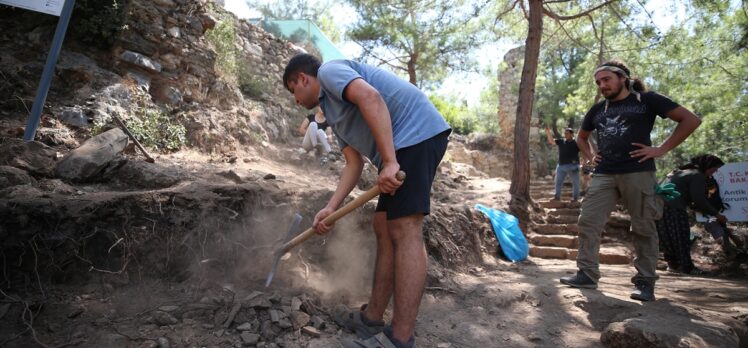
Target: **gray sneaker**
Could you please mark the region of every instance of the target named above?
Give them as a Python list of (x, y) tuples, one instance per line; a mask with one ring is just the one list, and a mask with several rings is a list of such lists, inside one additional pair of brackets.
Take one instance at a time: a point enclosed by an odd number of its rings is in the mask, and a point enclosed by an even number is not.
[(367, 304), (364, 304), (360, 310), (352, 310), (343, 305), (336, 306), (335, 310), (334, 319), (336, 323), (348, 331), (353, 332), (362, 339), (367, 339), (383, 331), (385, 324), (383, 321), (370, 321), (364, 317), (363, 312), (366, 308)]
[(583, 288), (596, 289), (598, 284), (589, 277), (582, 271), (578, 270), (575, 276), (571, 276), (559, 278), (561, 283), (567, 285), (577, 288)]

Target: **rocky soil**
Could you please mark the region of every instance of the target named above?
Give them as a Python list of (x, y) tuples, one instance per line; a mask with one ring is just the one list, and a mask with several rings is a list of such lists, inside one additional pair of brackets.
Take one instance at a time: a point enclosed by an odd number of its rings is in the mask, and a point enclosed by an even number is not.
[[(228, 158), (189, 151), (157, 156), (155, 165), (133, 158), (96, 182), (80, 183), (45, 177), (45, 154), (53, 165), (56, 152), (5, 139), (2, 146), (14, 146), (16, 157), (5, 150), (6, 171), (17, 174), (0, 194), (4, 256), (0, 340), (3, 346), (158, 347), (334, 347), (337, 338), (347, 335), (332, 321), (331, 312), (338, 303), (355, 306), (365, 303), (373, 258), (368, 212), (373, 209), (372, 202), (340, 222), (332, 235), (308, 241), (283, 261), (271, 288), (262, 287), (270, 265), (270, 250), (287, 228), (293, 211), (300, 213), (306, 226), (331, 193), (341, 163), (333, 161), (323, 165), (283, 148), (275, 149), (289, 161), (274, 161), (247, 152)], [(535, 258), (517, 264), (501, 260), (488, 221), (471, 207), (476, 203), (505, 208), (509, 183), (504, 179), (461, 175), (453, 169), (466, 167), (446, 161), (435, 182), (433, 214), (427, 219), (425, 234), (430, 256), (429, 278), (417, 325), (418, 344), (423, 347), (558, 347), (708, 346), (727, 347), (745, 344), (748, 299), (743, 278), (693, 278), (664, 272), (658, 286), (658, 302), (643, 304), (629, 299), (631, 265), (605, 265), (600, 290), (577, 290), (560, 285), (557, 278), (574, 272), (574, 261)], [(375, 176), (370, 169), (360, 185), (365, 189)], [(711, 260), (701, 257), (702, 266), (717, 267)], [(695, 255), (705, 248), (716, 254), (718, 249), (701, 244)]]
[[(220, 10), (211, 1), (161, 0), (156, 1), (126, 0), (122, 29), (104, 50), (71, 38), (64, 47), (35, 141), (24, 143), (20, 139), (55, 23), (34, 14), (0, 5), (0, 94), (0, 104), (0, 347), (335, 347), (337, 338), (346, 336), (330, 317), (335, 305), (359, 306), (366, 301), (374, 255), (370, 222), (373, 201), (341, 220), (332, 234), (311, 239), (285, 257), (270, 288), (264, 287), (273, 249), (286, 232), (294, 213), (300, 213), (305, 228), (331, 195), (342, 165), (338, 151), (324, 161), (299, 152), (294, 130), (304, 115), (280, 84), (281, 66), (298, 48)], [(717, 244), (695, 227), (700, 238), (693, 252), (698, 264), (719, 276), (696, 278), (663, 272), (657, 288), (658, 301), (644, 304), (629, 299), (631, 268), (625, 212), (617, 212), (606, 230), (606, 243), (613, 249), (599, 290), (578, 290), (559, 285), (558, 278), (574, 272), (576, 205), (548, 202), (548, 183), (533, 181), (534, 209), (525, 223), (533, 249), (530, 259), (515, 264), (502, 259), (489, 221), (474, 209), (476, 203), (507, 210), (511, 156), (495, 135), (454, 136), (434, 184), (432, 213), (425, 221), (424, 236), (429, 254), (428, 282), (421, 306), (416, 332), (419, 347), (748, 347), (748, 305), (745, 258), (726, 259)], [(233, 28), (234, 40), (230, 48), (261, 88), (249, 92), (222, 70), (222, 50), (208, 38), (214, 28)], [(115, 116), (132, 126), (156, 119), (174, 128), (151, 138), (155, 163), (148, 163), (118, 127)], [(375, 183), (376, 170), (368, 165), (351, 199)], [(183, 137), (174, 149), (165, 139), (184, 130)], [(735, 227), (744, 236), (746, 226)]]

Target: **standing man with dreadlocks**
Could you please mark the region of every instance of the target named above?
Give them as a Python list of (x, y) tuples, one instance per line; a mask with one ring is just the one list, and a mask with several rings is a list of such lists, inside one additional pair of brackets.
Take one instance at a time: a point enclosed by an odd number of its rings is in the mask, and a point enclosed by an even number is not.
[[(599, 252), (601, 235), (606, 221), (620, 198), (630, 215), (636, 256), (633, 263), (638, 273), (631, 279), (636, 287), (630, 298), (642, 301), (654, 301), (654, 286), (657, 279), (658, 238), (655, 223), (662, 211), (662, 204), (655, 199), (655, 158), (661, 157), (684, 141), (700, 124), (700, 119), (690, 111), (662, 95), (648, 91), (640, 79), (631, 77), (629, 68), (622, 61), (610, 61), (599, 65), (593, 74), (599, 92), (606, 98), (592, 107), (585, 116), (577, 138), (578, 147), (586, 160), (596, 164), (595, 172), (581, 207), (582, 211), (578, 220), (579, 232), (579, 250), (576, 262), (579, 270), (575, 276), (561, 278), (561, 283), (580, 288), (596, 288), (601, 275), (599, 269)], [(656, 116), (670, 119), (678, 123), (671, 135), (660, 146), (653, 146), (650, 137)], [(588, 137), (593, 130), (597, 130), (598, 153), (592, 153)]]

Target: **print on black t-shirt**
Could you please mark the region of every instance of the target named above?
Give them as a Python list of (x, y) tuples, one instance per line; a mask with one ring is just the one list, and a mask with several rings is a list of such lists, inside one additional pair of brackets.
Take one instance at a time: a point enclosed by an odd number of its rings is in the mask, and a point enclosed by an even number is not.
[(633, 93), (621, 101), (609, 102), (607, 109), (605, 111), (605, 101), (595, 104), (584, 117), (582, 129), (586, 131), (597, 130), (597, 143), (599, 153), (602, 157), (602, 162), (595, 168), (595, 173), (610, 174), (620, 174), (655, 170), (655, 164), (653, 158), (639, 164), (639, 158), (633, 158), (629, 153), (639, 148), (631, 144), (638, 143), (651, 146), (650, 135), (657, 115), (665, 118), (667, 113), (679, 106), (679, 105), (668, 98), (654, 92), (643, 92), (639, 102)]

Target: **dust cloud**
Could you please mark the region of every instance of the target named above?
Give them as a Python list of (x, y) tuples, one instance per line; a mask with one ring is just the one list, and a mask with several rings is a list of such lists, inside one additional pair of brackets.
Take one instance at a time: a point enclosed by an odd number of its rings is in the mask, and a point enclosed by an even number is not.
[[(376, 254), (376, 242), (371, 225), (371, 213), (369, 209), (358, 209), (337, 222), (334, 230), (326, 236), (314, 236), (288, 253), (281, 260), (270, 288), (266, 289), (264, 284), (272, 265), (273, 253), (286, 235), (296, 210), (290, 203), (272, 207), (247, 209), (241, 214), (230, 213), (226, 216), (205, 216), (195, 219), (201, 221), (183, 243), (187, 248), (185, 252), (190, 264), (188, 268), (192, 276), (211, 283), (231, 284), (245, 289), (266, 290), (300, 290), (311, 289), (328, 299), (341, 297), (358, 299), (369, 295)], [(312, 225), (314, 211), (298, 211), (303, 217), (296, 234), (301, 233)]]
[(376, 242), (371, 225), (365, 217), (360, 213), (337, 222), (334, 230), (330, 233), (324, 251), (324, 257), (319, 264), (319, 270), (309, 273), (308, 285), (327, 296), (340, 295), (346, 295), (357, 298), (368, 296), (373, 277), (373, 273), (376, 254)]
[(233, 218), (222, 216), (205, 216), (200, 219), (200, 224), (191, 235), (191, 247), (188, 252), (193, 255), (190, 270), (193, 275), (210, 281), (223, 282), (232, 282), (243, 287), (260, 289), (264, 284), (265, 278), (270, 270), (273, 258), (273, 253), (287, 233), (294, 211), (288, 203), (271, 208), (256, 209), (256, 207), (248, 208), (241, 214), (232, 214)]

